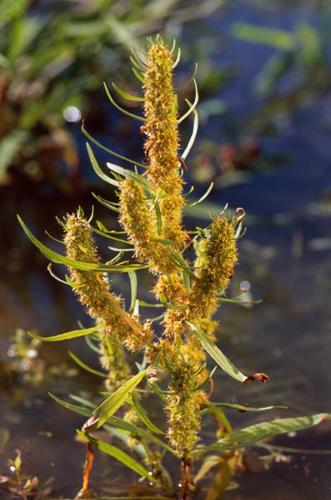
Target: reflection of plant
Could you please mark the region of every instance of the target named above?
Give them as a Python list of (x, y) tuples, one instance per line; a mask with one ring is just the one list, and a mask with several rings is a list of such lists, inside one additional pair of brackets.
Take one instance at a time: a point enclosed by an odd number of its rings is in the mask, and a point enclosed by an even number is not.
[[(326, 414), (272, 420), (234, 431), (223, 410), (256, 411), (272, 410), (279, 407), (255, 408), (240, 404), (212, 402), (213, 374), (207, 367), (207, 353), (226, 374), (244, 385), (254, 381), (267, 382), (269, 378), (263, 372), (246, 376), (225, 356), (215, 343), (217, 324), (213, 317), (226, 292), (238, 259), (237, 241), (242, 233), (244, 210), (239, 208), (233, 215), (223, 210), (205, 229), (185, 230), (182, 219), (184, 205), (188, 204), (187, 195), (183, 195), (185, 161), (197, 134), (198, 118), (196, 109), (198, 94), (195, 81), (196, 95), (193, 103), (187, 101), (188, 109), (179, 118), (177, 98), (173, 86), (173, 69), (176, 65), (175, 46), (170, 50), (159, 37), (149, 41), (148, 53), (132, 59), (138, 79), (143, 81), (143, 96), (144, 116), (129, 114), (143, 122), (145, 165), (126, 159), (136, 165), (134, 171), (108, 162), (111, 175), (106, 175), (99, 166), (90, 145), (87, 146), (93, 168), (102, 179), (117, 188), (120, 202), (113, 203), (96, 196), (101, 203), (119, 214), (119, 221), (124, 231), (111, 231), (98, 221), (96, 228), (81, 210), (66, 217), (63, 223), (66, 256), (54, 252), (38, 241), (20, 219), (23, 229), (37, 247), (54, 262), (66, 265), (70, 273), (63, 281), (71, 286), (96, 323), (94, 327), (74, 331), (42, 339), (50, 342), (85, 336), (90, 347), (100, 355), (101, 364), (106, 371), (100, 372), (89, 367), (74, 354), (74, 360), (82, 367), (105, 378), (108, 392), (99, 406), (76, 396), (74, 404), (52, 397), (66, 407), (88, 417), (78, 436), (88, 447), (80, 498), (90, 497), (89, 480), (95, 448), (113, 457), (140, 475), (161, 492), (186, 499), (209, 470), (216, 467), (215, 483), (208, 494), (208, 499), (218, 497), (227, 487), (232, 477), (242, 466), (242, 450), (264, 439), (317, 424), (330, 416)], [(116, 272), (129, 273), (131, 288), (131, 303), (127, 311), (122, 299), (112, 291), (106, 273)], [(148, 267), (155, 280), (152, 292), (156, 300), (151, 304), (137, 299), (137, 271)], [(94, 233), (115, 240), (121, 248), (111, 247), (118, 254), (106, 264), (102, 264), (94, 240)], [(193, 134), (179, 158), (179, 124), (192, 113), (194, 117)], [(217, 423), (216, 439), (208, 444), (201, 443), (202, 417), (212, 415)], [(179, 461), (181, 469), (181, 483), (176, 488), (163, 464), (166, 453)], [(143, 408), (153, 398), (163, 407), (167, 422), (160, 425)], [(146, 319), (139, 311), (145, 307), (163, 308), (163, 315)], [(111, 439), (125, 444), (127, 452), (104, 440), (98, 431), (100, 427), (109, 432)], [(133, 353), (143, 353), (143, 359), (133, 368), (129, 361)], [(122, 260), (126, 252), (134, 252), (135, 261)], [(119, 106), (106, 88), (110, 101)], [(195, 467), (200, 461), (201, 467), (194, 476)], [(121, 418), (114, 414), (121, 411)]]
[(328, 21), (323, 28), (323, 24), (318, 28), (306, 23), (298, 23), (292, 31), (251, 25), (244, 23), (237, 23), (233, 25), (232, 31), (233, 35), (243, 40), (272, 47), (277, 50), (268, 60), (257, 75), (254, 87), (255, 91), (259, 96), (267, 99), (267, 108), (262, 109), (262, 113), (254, 116), (253, 121), (255, 125), (264, 128), (269, 121), (280, 113), (286, 113), (290, 112), (314, 97), (328, 90), (331, 73), (328, 57), (329, 31)]
[(51, 486), (53, 479), (51, 478), (42, 484), (41, 485), (37, 476), (30, 477), (24, 472), (21, 450), (16, 450), (16, 458), (8, 460), (10, 475), (2, 475), (0, 481), (1, 484), (0, 488), (6, 496), (6, 498), (21, 498), (24, 500), (32, 499), (37, 500), (48, 499), (52, 489)]
[[(86, 109), (88, 96), (99, 84), (99, 80), (107, 77), (107, 68), (112, 67), (113, 71), (121, 66), (121, 45), (138, 47), (136, 36), (159, 27), (175, 9), (185, 8), (185, 2), (178, 0), (167, 2), (151, 0), (124, 2), (120, 1), (86, 2), (55, 2), (49, 5), (41, 0), (1, 0), (0, 35), (0, 182), (11, 180), (6, 171), (23, 173), (35, 181), (50, 180), (66, 189), (77, 186), (80, 181), (78, 174), (78, 156), (72, 136), (65, 126), (65, 116), (70, 121), (79, 121), (80, 111)], [(202, 3), (196, 14), (203, 16), (217, 7), (218, 1), (208, 7), (209, 1)], [(67, 176), (60, 175), (59, 167), (62, 163), (66, 166)], [(181, 14), (183, 23), (188, 14), (185, 9)]]
[(22, 329), (17, 329), (7, 352), (7, 358), (4, 362), (5, 371), (10, 375), (19, 376), (20, 381), (24, 384), (38, 385), (50, 380), (51, 378), (66, 377), (70, 378), (77, 374), (76, 370), (63, 364), (52, 363), (48, 361), (42, 356), (41, 349), (41, 341), (35, 338), (28, 337), (31, 335), (36, 335), (36, 332), (27, 332)]

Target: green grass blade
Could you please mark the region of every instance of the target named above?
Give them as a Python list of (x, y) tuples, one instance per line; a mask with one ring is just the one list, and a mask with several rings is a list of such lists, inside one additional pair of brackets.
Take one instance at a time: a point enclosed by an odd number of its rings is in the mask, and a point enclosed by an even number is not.
[(31, 332), (28, 332), (29, 336), (36, 339), (46, 342), (54, 342), (68, 340), (88, 335), (94, 333), (98, 331), (98, 327), (94, 325), (94, 327), (89, 328), (70, 331), (52, 336), (46, 337), (36, 335)]

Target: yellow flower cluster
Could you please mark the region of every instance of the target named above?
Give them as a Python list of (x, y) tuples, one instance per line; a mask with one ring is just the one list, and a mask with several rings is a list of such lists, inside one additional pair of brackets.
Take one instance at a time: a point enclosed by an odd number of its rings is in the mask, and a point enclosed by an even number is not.
[[(144, 325), (140, 324), (138, 320), (132, 317), (122, 309), (120, 297), (110, 292), (106, 277), (104, 273), (78, 270), (72, 267), (69, 270), (70, 277), (74, 290), (78, 296), (80, 301), (87, 309), (90, 316), (95, 319), (104, 331), (108, 334), (118, 338), (124, 343), (129, 350), (136, 350), (141, 348), (151, 341), (152, 333), (148, 324)], [(93, 238), (91, 227), (84, 217), (77, 213), (68, 216), (66, 220), (64, 241), (67, 257), (73, 260), (84, 262), (99, 264), (99, 258)]]
[(148, 205), (144, 192), (143, 186), (131, 179), (127, 179), (121, 182), (120, 189), (120, 221), (135, 249), (135, 254), (138, 260), (143, 263), (148, 263), (152, 272), (156, 274), (160, 272), (167, 274), (174, 272), (177, 269), (175, 263), (171, 260), (171, 256), (166, 246), (156, 240), (162, 237), (157, 232), (157, 226), (155, 212)]
[(144, 75), (144, 104), (145, 122), (143, 130), (147, 137), (145, 144), (145, 153), (148, 160), (147, 176), (156, 191), (162, 217), (163, 228), (161, 238), (172, 240), (177, 247), (181, 248), (187, 239), (187, 235), (182, 227), (182, 209), (184, 202), (182, 195), (183, 182), (180, 173), (180, 163), (178, 157), (179, 141), (177, 117), (177, 98), (173, 89), (173, 55), (159, 36), (155, 42), (150, 42), (147, 58), (147, 69)]

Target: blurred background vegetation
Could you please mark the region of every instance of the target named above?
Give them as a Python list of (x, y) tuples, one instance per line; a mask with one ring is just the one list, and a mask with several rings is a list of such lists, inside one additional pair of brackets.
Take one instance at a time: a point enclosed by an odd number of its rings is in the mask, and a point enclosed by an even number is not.
[[(273, 379), (269, 389), (246, 388), (243, 394), (234, 393), (232, 385), (221, 379), (219, 393), (235, 401), (288, 404), (292, 412), (310, 413), (327, 410), (330, 404), (330, 290), (331, 143), (331, 6), (328, 0), (203, 0), (0, 0), (0, 195), (2, 200), (0, 254), (0, 347), (1, 387), (0, 462), (4, 491), (21, 491), (25, 488), (38, 489), (42, 498), (66, 496), (77, 490), (82, 451), (73, 441), (73, 430), (81, 421), (53, 404), (47, 397), (48, 389), (60, 395), (72, 391), (87, 397), (95, 391), (96, 378), (80, 372), (67, 355), (68, 346), (47, 347), (31, 341), (25, 330), (37, 329), (43, 336), (69, 330), (86, 318), (65, 287), (50, 278), (44, 261), (18, 228), (15, 217), (19, 211), (39, 238), (60, 249), (43, 231), (62, 237), (54, 217), (82, 205), (88, 214), (95, 201), (90, 192), (104, 193), (88, 162), (81, 124), (101, 143), (131, 158), (143, 160), (139, 126), (113, 108), (105, 97), (101, 81), (114, 82), (131, 93), (139, 93), (139, 85), (130, 69), (129, 50), (143, 48), (147, 36), (159, 32), (171, 43), (174, 36), (182, 50), (182, 62), (175, 76), (180, 102), (195, 93), (191, 81), (198, 61), (200, 136), (187, 162), (186, 181), (195, 183), (198, 198), (213, 180), (215, 188), (206, 202), (192, 210), (188, 217), (207, 218), (229, 202), (231, 207), (243, 206), (249, 214), (247, 235), (241, 242), (241, 263), (234, 280), (232, 296), (239, 295), (242, 280), (251, 282), (251, 299), (263, 298), (263, 303), (252, 309), (222, 306), (222, 341), (225, 349), (243, 369), (267, 371)], [(317, 456), (293, 459), (291, 464), (282, 464), (256, 479), (245, 474), (238, 488), (227, 498), (262, 500), (268, 490), (268, 500), (279, 499), (276, 492), (283, 491), (289, 499), (328, 498), (328, 459)], [(315, 431), (294, 444), (299, 448), (325, 448), (326, 436)], [(109, 480), (109, 462), (103, 461), (99, 467), (98, 485), (114, 492), (114, 483)], [(21, 485), (7, 467), (9, 458), (23, 467)], [(110, 213), (98, 205), (95, 215), (111, 228), (114, 223)], [(128, 480), (119, 466), (112, 464), (112, 477), (121, 485)], [(183, 145), (192, 130), (190, 122), (182, 127)], [(109, 158), (105, 151), (94, 149), (101, 165)], [(115, 285), (125, 296), (130, 286), (121, 280)], [(259, 470), (259, 462), (253, 456), (250, 469)], [(70, 348), (84, 351), (84, 345), (76, 342)], [(43, 481), (38, 485), (31, 480), (37, 474)], [(51, 487), (48, 478), (53, 475), (58, 479)], [(22, 450), (23, 466), (18, 458), (17, 449)], [(68, 459), (68, 441), (73, 453)]]

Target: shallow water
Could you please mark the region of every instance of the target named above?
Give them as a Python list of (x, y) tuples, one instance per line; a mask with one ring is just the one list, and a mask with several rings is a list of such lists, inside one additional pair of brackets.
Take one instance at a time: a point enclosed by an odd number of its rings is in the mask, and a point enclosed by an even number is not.
[[(243, 206), (251, 217), (246, 237), (241, 242), (241, 262), (232, 285), (231, 296), (237, 296), (242, 279), (251, 281), (254, 299), (263, 298), (263, 302), (252, 309), (224, 304), (220, 312), (221, 325), (220, 336), (222, 348), (241, 369), (249, 373), (264, 371), (272, 377), (268, 386), (239, 386), (218, 372), (213, 400), (245, 402), (257, 406), (261, 404), (286, 404), (290, 412), (273, 412), (272, 416), (285, 416), (328, 411), (330, 407), (331, 376), (329, 371), (331, 318), (330, 313), (330, 203), (323, 202), (331, 193), (331, 175), (330, 120), (331, 94), (327, 92), (322, 96), (317, 96), (291, 114), (283, 114), (277, 135), (260, 137), (263, 152), (267, 154), (276, 151), (284, 154), (285, 159), (280, 167), (250, 174), (245, 182), (218, 190), (209, 199), (222, 207), (227, 201), (232, 207)], [(87, 207), (91, 204), (90, 197), (82, 195), (80, 200), (43, 194), (30, 198), (22, 190), (9, 192), (2, 188), (6, 209), (1, 216), (1, 223), (6, 229), (6, 238), (1, 242), (0, 331), (1, 361), (3, 365), (1, 384), (1, 427), (10, 430), (10, 440), (0, 457), (1, 473), (7, 472), (6, 459), (13, 456), (16, 448), (22, 449), (26, 472), (46, 478), (53, 475), (56, 479), (52, 498), (72, 496), (79, 486), (84, 450), (74, 439), (74, 429), (82, 424), (83, 419), (59, 407), (48, 398), (47, 391), (62, 395), (85, 388), (88, 394), (96, 388), (96, 379), (85, 374), (74, 375), (69, 357), (66, 353), (69, 348), (89, 358), (88, 352), (79, 340), (62, 345), (43, 346), (46, 381), (34, 387), (22, 381), (22, 377), (7, 372), (9, 340), (16, 328), (37, 329), (43, 336), (75, 328), (77, 319), (82, 318), (87, 326), (88, 321), (68, 290), (50, 278), (46, 270), (46, 262), (23, 237), (14, 219), (14, 213), (20, 212), (40, 238), (44, 229), (60, 234), (53, 221), (56, 214), (62, 215), (80, 203)], [(251, 95), (252, 80), (273, 50), (229, 38), (226, 44), (221, 43), (232, 22), (242, 20), (289, 28), (301, 20), (317, 19), (308, 5), (285, 12), (281, 10), (272, 12), (249, 7), (246, 2), (237, 2), (209, 21), (210, 33), (204, 33), (204, 39), (212, 40), (215, 66), (235, 63), (240, 70), (233, 81), (216, 96), (226, 101), (233, 121), (247, 125), (249, 118), (263, 103)], [(325, 500), (331, 497), (329, 471), (331, 457), (300, 454), (294, 455), (290, 464), (278, 463), (268, 471), (256, 473), (246, 472), (238, 479), (239, 488), (226, 494), (228, 500), (273, 500), (312, 499)], [(324, 425), (315, 430), (277, 441), (285, 446), (303, 449), (331, 449), (331, 427)], [(213, 115), (203, 126), (202, 137), (222, 142), (225, 135), (225, 118)], [(100, 456), (94, 477), (99, 487), (108, 481), (109, 459)], [(120, 485), (129, 481), (131, 475), (112, 462), (111, 480)], [(234, 414), (235, 423), (246, 425), (264, 418), (253, 414)], [(197, 23), (185, 28), (184, 35), (188, 40), (197, 30)], [(253, 455), (249, 464), (250, 469), (260, 469)], [(129, 284), (118, 282), (119, 289), (125, 293)], [(54, 373), (54, 366), (62, 365), (60, 373)], [(89, 168), (85, 156), (84, 171)], [(104, 214), (104, 210), (97, 208), (98, 215)]]

